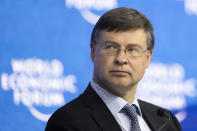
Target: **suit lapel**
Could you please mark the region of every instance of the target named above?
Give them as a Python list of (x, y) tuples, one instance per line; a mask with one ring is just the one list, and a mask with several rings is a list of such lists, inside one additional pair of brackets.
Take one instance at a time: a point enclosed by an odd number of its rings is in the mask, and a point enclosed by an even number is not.
[(87, 89), (85, 91), (81, 96), (85, 105), (87, 106), (87, 108), (91, 114), (93, 118), (103, 130), (104, 131), (121, 131), (121, 129), (119, 125), (110, 111), (102, 100), (96, 93), (92, 88), (90, 84), (89, 84)]
[(143, 117), (151, 129), (151, 130), (155, 131), (159, 129), (161, 127), (169, 120), (165, 118), (167, 117), (162, 117), (158, 114), (158, 110), (159, 108), (157, 106), (153, 106), (152, 104), (139, 100), (138, 99), (140, 107), (140, 108), (142, 112)]

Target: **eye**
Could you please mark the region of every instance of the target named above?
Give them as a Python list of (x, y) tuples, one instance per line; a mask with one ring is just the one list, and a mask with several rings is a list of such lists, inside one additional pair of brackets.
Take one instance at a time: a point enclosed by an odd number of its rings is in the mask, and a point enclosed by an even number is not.
[(104, 49), (118, 49), (119, 47), (118, 46), (114, 44), (106, 43), (104, 47), (106, 48)]
[(139, 49), (133, 48), (128, 48), (127, 51), (131, 53), (135, 52), (139, 52)]

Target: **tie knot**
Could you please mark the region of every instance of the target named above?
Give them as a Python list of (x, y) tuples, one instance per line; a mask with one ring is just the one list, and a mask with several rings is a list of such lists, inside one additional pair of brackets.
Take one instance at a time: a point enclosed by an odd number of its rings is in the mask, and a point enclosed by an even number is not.
[[(130, 114), (130, 115), (133, 114), (133, 115), (137, 115), (137, 107), (133, 104), (132, 105), (127, 104), (123, 107), (123, 109), (122, 109), (124, 113), (126, 113), (127, 115)], [(128, 113), (128, 114), (127, 114)]]

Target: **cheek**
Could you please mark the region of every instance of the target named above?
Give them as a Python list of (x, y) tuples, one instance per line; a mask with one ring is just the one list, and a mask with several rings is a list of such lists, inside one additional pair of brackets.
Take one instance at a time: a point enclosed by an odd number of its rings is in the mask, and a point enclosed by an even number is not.
[(131, 67), (132, 65), (131, 69), (132, 67), (134, 71), (141, 74), (143, 72), (144, 72), (147, 67), (147, 59), (145, 58), (141, 59), (133, 59), (132, 63), (131, 61)]
[(109, 61), (108, 57), (101, 55), (97, 55), (96, 57), (95, 55), (94, 62), (94, 66), (96, 71), (99, 72), (97, 71), (102, 72), (100, 73), (107, 72), (105, 71), (109, 68), (111, 64), (110, 63), (110, 59)]

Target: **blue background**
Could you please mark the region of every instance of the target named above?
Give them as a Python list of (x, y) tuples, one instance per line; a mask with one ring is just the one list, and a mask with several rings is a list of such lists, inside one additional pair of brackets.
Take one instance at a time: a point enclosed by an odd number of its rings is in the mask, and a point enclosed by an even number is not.
[[(76, 85), (78, 89), (77, 94), (65, 94), (66, 103), (68, 102), (80, 94), (86, 87), (92, 76), (92, 63), (90, 59), (90, 50), (89, 45), (91, 32), (94, 26), (85, 20), (80, 13), (80, 11), (73, 7), (69, 8), (65, 5), (65, 0), (20, 0), (16, 1), (12, 0), (1, 0), (0, 3), (0, 74), (5, 73), (12, 74), (11, 60), (14, 58), (19, 59), (37, 58), (45, 60), (49, 60), (57, 59), (61, 61), (64, 67), (64, 75), (73, 74), (77, 77)], [(134, 8), (144, 13), (150, 19), (153, 24), (156, 38), (154, 53), (152, 61), (155, 62), (161, 62), (166, 64), (177, 63), (181, 64), (185, 70), (185, 77), (197, 79), (197, 55), (196, 51), (197, 47), (197, 15), (193, 14), (186, 14), (184, 1), (170, 0), (123, 0), (125, 1), (118, 0), (118, 6), (124, 6)], [(27, 107), (22, 104), (16, 105), (13, 100), (13, 90), (5, 91), (0, 86), (0, 131), (20, 131), (24, 130), (35, 131), (41, 131), (45, 129), (46, 122), (41, 121), (32, 116)], [(195, 131), (197, 128), (197, 98), (187, 98), (188, 105), (185, 110), (188, 114), (186, 119), (181, 124), (183, 128), (183, 131)], [(48, 107), (47, 110), (53, 111), (60, 107)], [(101, 11), (93, 11), (99, 15), (108, 10), (103, 10)]]

